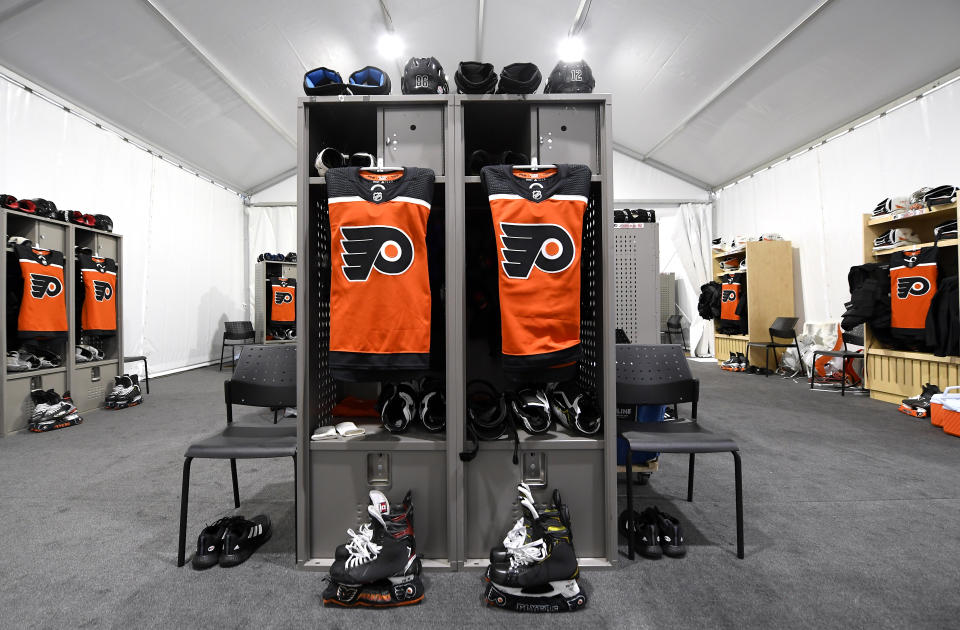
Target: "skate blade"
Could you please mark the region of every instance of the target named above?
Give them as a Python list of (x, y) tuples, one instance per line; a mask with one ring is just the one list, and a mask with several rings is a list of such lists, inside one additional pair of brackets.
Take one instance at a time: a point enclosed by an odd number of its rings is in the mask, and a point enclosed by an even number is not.
[(486, 604), (493, 607), (521, 612), (540, 613), (574, 612), (586, 606), (587, 600), (586, 594), (576, 586), (577, 592), (565, 596), (561, 593), (549, 596), (539, 597), (535, 595), (519, 596), (502, 591), (494, 582), (489, 582), (484, 593), (484, 599)]
[(381, 603), (358, 600), (353, 602), (345, 602), (335, 599), (324, 598), (323, 601), (324, 606), (334, 606), (344, 608), (390, 608), (420, 604), (424, 599), (425, 595), (421, 595), (417, 598), (405, 601), (393, 601)]

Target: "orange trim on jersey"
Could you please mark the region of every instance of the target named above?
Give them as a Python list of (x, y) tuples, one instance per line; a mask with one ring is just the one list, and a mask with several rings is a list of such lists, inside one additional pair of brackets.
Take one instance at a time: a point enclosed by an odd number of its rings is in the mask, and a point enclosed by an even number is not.
[(514, 168), (512, 172), (517, 177), (528, 180), (537, 180), (546, 179), (557, 174), (557, 168), (552, 168), (541, 171), (530, 171), (517, 168)]
[(404, 175), (403, 171), (396, 172), (380, 173), (365, 171), (360, 171), (359, 174), (361, 178), (374, 182), (392, 182), (401, 179)]

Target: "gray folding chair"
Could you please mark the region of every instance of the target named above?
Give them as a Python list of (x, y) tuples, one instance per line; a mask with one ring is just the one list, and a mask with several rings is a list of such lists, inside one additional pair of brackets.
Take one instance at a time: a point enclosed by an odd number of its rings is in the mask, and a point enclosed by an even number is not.
[(250, 321), (227, 321), (225, 324), (225, 329), (223, 333), (220, 360), (218, 371), (222, 371), (225, 348), (230, 346), (232, 356), (231, 365), (235, 365), (236, 361), (235, 349), (236, 345), (241, 347), (255, 343), (255, 335), (253, 325)]

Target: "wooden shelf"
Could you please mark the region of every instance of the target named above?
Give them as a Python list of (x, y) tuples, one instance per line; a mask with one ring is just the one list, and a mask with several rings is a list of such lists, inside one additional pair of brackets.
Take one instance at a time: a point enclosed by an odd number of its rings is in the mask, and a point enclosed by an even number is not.
[(908, 211), (880, 216), (867, 221), (867, 225), (872, 226), (908, 220), (938, 214), (952, 214), (956, 213), (957, 207), (957, 203), (952, 203), (933, 206), (923, 211), (916, 212)]
[(916, 244), (910, 244), (893, 248), (878, 251), (874, 249), (873, 254), (875, 257), (888, 255), (896, 252), (912, 250), (918, 249), (926, 247), (931, 247), (936, 244), (941, 247), (949, 247), (958, 245), (958, 239), (945, 239), (938, 242), (928, 242)]
[(714, 337), (731, 340), (745, 341), (749, 341), (749, 335), (733, 335), (716, 333)]
[(740, 254), (744, 254), (747, 248), (743, 247), (735, 250), (724, 252), (714, 253), (713, 256), (714, 259), (721, 259), (726, 257)]

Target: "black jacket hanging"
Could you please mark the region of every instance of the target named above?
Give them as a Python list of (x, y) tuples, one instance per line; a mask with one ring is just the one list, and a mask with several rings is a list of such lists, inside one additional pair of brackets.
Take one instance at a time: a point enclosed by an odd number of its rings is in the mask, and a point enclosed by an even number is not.
[(936, 356), (960, 355), (960, 291), (958, 291), (958, 276), (950, 276), (941, 280), (936, 293), (931, 301), (925, 328), (927, 345), (932, 348)]

